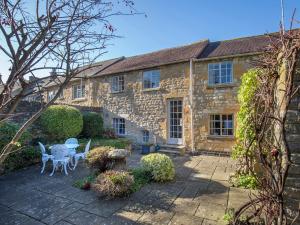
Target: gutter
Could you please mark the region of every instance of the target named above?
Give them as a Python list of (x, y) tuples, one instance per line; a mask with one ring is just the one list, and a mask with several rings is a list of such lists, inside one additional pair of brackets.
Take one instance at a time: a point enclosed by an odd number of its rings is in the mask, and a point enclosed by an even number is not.
[(193, 61), (196, 59), (192, 58), (190, 60), (190, 69), (189, 78), (190, 80), (189, 85), (190, 109), (191, 117), (190, 121), (191, 133), (191, 150), (193, 154), (195, 152), (194, 135), (194, 110), (193, 97), (194, 87), (193, 89), (194, 84), (193, 67)]

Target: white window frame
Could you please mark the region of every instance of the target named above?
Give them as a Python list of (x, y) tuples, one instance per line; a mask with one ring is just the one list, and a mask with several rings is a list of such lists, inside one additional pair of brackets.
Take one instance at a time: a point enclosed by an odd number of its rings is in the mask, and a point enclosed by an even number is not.
[(160, 70), (152, 70), (148, 71), (144, 71), (143, 74), (143, 89), (152, 89), (159, 88), (160, 84)]
[[(210, 135), (215, 136), (227, 136), (231, 137), (234, 136), (234, 114), (211, 114), (210, 117), (209, 122), (210, 120), (210, 132), (209, 130)], [(220, 124), (219, 128), (216, 128), (215, 124), (218, 123)], [(219, 115), (219, 119), (214, 118)], [(227, 119), (231, 116), (232, 119), (231, 120)], [(219, 130), (219, 135), (217, 131), (216, 133), (215, 130)], [(231, 134), (229, 134), (229, 131), (231, 131)], [(226, 117), (226, 119), (222, 118), (225, 117)], [(224, 125), (225, 123), (225, 127)]]
[(47, 96), (48, 102), (52, 100), (54, 97), (56, 93), (56, 91), (54, 90), (50, 90), (49, 92), (48, 90)]
[(150, 137), (150, 132), (148, 130), (144, 130), (142, 131), (143, 139), (143, 143), (149, 143)]
[(85, 85), (83, 84), (76, 84), (78, 85), (73, 85), (72, 88), (72, 97), (73, 99), (77, 99), (84, 98), (85, 96)]
[(125, 87), (125, 82), (124, 75), (117, 75), (119, 76), (114, 76), (112, 77), (111, 86), (111, 91), (112, 93), (116, 93), (123, 92)]
[(112, 126), (116, 134), (121, 136), (126, 134), (126, 123), (124, 118), (114, 118), (113, 117)]
[(233, 82), (233, 62), (231, 61), (222, 61), (224, 62), (214, 63), (209, 63), (208, 66), (208, 84), (211, 85), (225, 84), (229, 84)]

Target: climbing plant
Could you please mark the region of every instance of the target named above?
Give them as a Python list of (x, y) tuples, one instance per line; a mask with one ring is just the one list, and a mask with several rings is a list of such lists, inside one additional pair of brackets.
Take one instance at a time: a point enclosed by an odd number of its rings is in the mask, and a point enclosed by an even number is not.
[[(239, 114), (239, 119), (242, 123), (239, 128), (238, 134), (240, 138), (247, 145), (242, 145), (245, 149), (238, 151), (238, 147), (235, 151), (240, 153), (247, 162), (250, 154), (256, 159), (260, 166), (260, 175), (257, 180), (260, 188), (257, 194), (251, 198), (252, 199), (235, 212), (232, 224), (271, 224), (277, 225), (288, 224), (292, 221), (288, 219), (284, 193), (286, 180), (291, 163), (290, 156), (290, 151), (286, 141), (286, 129), (285, 124), (288, 108), (292, 98), (298, 93), (299, 87), (294, 85), (294, 77), (297, 73), (297, 61), (300, 54), (300, 34), (299, 30), (287, 30), (281, 29), (279, 33), (270, 36), (270, 44), (256, 62), (257, 73), (256, 78), (257, 85), (255, 90), (249, 88), (249, 95), (253, 94), (250, 99), (246, 99), (247, 94), (243, 96), (251, 109), (245, 109), (243, 105)], [(244, 91), (242, 88), (240, 94)]]

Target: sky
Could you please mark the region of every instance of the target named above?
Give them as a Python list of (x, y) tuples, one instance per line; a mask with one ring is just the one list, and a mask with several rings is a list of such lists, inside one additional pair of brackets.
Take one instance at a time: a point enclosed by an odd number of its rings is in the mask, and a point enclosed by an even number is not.
[[(111, 44), (106, 50), (109, 51), (101, 57), (103, 60), (123, 56), (130, 56), (182, 45), (205, 39), (212, 41), (216, 41), (248, 36), (262, 34), (268, 32), (278, 31), (281, 14), (280, 0), (135, 0), (135, 9), (148, 15), (120, 16), (111, 19), (112, 25), (117, 29), (116, 34), (122, 36), (122, 38), (114, 39)], [(300, 0), (284, 0), (285, 16), (285, 23), (288, 27), (294, 8), (299, 10), (295, 18), (300, 20)], [(5, 74), (9, 65), (0, 53), (0, 73)]]

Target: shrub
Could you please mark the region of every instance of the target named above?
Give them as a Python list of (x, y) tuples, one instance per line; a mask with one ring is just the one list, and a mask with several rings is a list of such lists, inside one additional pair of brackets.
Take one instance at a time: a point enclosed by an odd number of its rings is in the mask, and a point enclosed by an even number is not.
[(139, 190), (145, 185), (151, 181), (151, 172), (147, 170), (144, 168), (135, 168), (131, 170), (130, 173), (134, 178), (134, 182), (132, 186), (131, 187), (131, 191), (134, 192), (138, 191)]
[(230, 180), (229, 180), (232, 185), (238, 187), (242, 187), (248, 189), (256, 189), (258, 187), (258, 183), (255, 176), (247, 174), (235, 174), (234, 176), (230, 177)]
[(116, 139), (117, 137), (116, 133), (115, 132), (113, 129), (108, 129), (108, 128), (104, 130), (102, 136), (103, 138), (112, 139)]
[(73, 107), (60, 105), (53, 105), (48, 108), (40, 117), (40, 124), (45, 133), (48, 135), (50, 139), (55, 140), (62, 140), (71, 137), (76, 137), (82, 130), (83, 125), (83, 121), (82, 116), (79, 110)]
[(74, 182), (73, 186), (84, 190), (89, 190), (91, 186), (91, 185), (95, 180), (96, 176), (93, 174), (90, 175), (82, 179), (78, 180)]
[(88, 112), (90, 113), (84, 113), (83, 116), (83, 128), (82, 132), (83, 136), (88, 138), (91, 137), (98, 137), (102, 135), (103, 129), (103, 121), (102, 116), (98, 113), (92, 112)]
[(101, 195), (102, 194), (112, 198), (117, 197), (121, 197), (129, 195), (131, 192), (131, 187), (134, 183), (134, 179), (132, 175), (131, 176), (128, 172), (122, 171), (117, 171), (109, 170), (104, 173), (100, 174), (92, 185), (92, 189), (97, 193)]
[[(9, 143), (19, 129), (18, 125), (14, 124), (15, 123), (1, 122), (0, 125), (0, 153), (3, 148), (3, 147)], [(20, 147), (30, 142), (31, 138), (31, 136), (29, 132), (27, 131), (25, 131), (22, 135), (17, 144), (17, 147)]]
[(9, 155), (5, 160), (3, 165), (5, 170), (8, 171), (10, 171), (23, 168), (34, 164), (40, 162), (41, 155), (40, 151), (34, 148), (34, 147), (29, 146), (24, 148), (19, 151), (14, 152)]
[(158, 153), (154, 153), (146, 156), (142, 156), (141, 163), (144, 169), (151, 172), (152, 177), (154, 181), (161, 182), (169, 181), (174, 179), (175, 173), (175, 171), (173, 163), (171, 159), (167, 156), (163, 154)]
[(109, 159), (108, 154), (110, 151), (114, 149), (114, 148), (107, 146), (101, 146), (103, 147), (98, 147), (91, 150), (87, 155), (86, 160), (89, 166), (95, 169), (99, 172), (103, 172), (110, 168), (111, 163), (111, 159)]
[[(130, 147), (131, 143), (131, 141), (125, 138), (110, 139), (100, 138), (93, 138), (92, 141), (93, 146), (109, 146), (118, 149), (127, 149)], [(80, 139), (79, 142), (84, 145), (88, 142), (89, 139)]]

